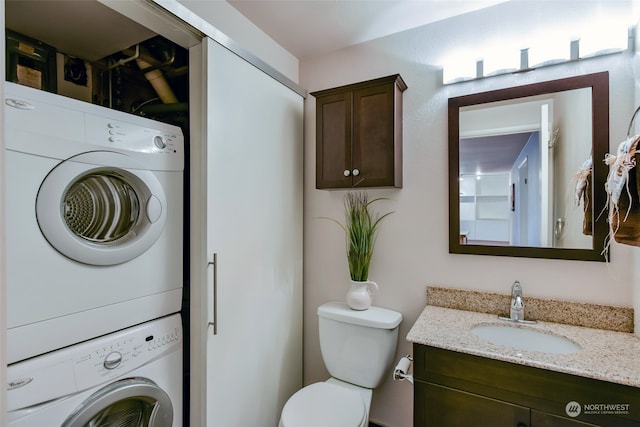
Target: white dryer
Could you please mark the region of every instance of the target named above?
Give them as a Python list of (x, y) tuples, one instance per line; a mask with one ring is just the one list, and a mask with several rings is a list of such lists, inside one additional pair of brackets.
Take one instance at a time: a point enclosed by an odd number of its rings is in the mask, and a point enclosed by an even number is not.
[(64, 427), (109, 426), (181, 427), (183, 423), (182, 372), (182, 332), (180, 315), (176, 314), (153, 321), (25, 361), (8, 366), (7, 415), (8, 427), (60, 426)]
[(11, 83), (5, 83), (6, 145), (7, 352), (8, 364), (179, 311), (181, 306), (183, 273), (183, 205), (184, 140), (181, 130), (177, 127)]

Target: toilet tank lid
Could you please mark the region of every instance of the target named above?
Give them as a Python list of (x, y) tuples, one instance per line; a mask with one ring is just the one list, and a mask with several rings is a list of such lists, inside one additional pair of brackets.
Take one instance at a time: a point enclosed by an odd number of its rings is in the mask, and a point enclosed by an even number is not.
[(402, 322), (402, 314), (395, 311), (379, 307), (372, 306), (367, 310), (352, 310), (346, 303), (340, 302), (328, 302), (318, 307), (317, 314), (321, 317), (352, 324), (362, 326), (383, 329), (394, 329)]

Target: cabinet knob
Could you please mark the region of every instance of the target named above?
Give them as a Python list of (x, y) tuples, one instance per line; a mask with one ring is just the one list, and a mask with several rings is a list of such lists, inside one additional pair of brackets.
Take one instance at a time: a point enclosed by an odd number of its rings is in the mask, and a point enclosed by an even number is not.
[(348, 170), (344, 170), (343, 175), (344, 173), (345, 178), (346, 177), (350, 176), (351, 172)]
[(360, 173), (361, 172), (357, 169), (353, 169), (353, 176), (358, 176)]

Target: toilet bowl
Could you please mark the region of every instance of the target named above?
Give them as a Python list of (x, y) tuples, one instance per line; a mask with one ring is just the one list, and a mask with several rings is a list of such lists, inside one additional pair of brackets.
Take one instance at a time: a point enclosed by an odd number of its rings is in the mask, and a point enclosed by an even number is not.
[(368, 423), (368, 414), (373, 390), (360, 388), (332, 378), (324, 382), (318, 382), (305, 387), (296, 393), (288, 400), (283, 409), (279, 427), (328, 427), (366, 427)]
[(374, 388), (378, 386), (389, 369), (397, 346), (398, 328), (402, 320), (402, 315), (394, 311), (374, 306), (364, 311), (351, 310), (346, 303), (331, 302), (321, 305), (318, 309), (321, 353), (326, 366), (332, 377), (326, 381), (311, 384), (298, 391), (286, 402), (281, 415), (279, 427), (367, 427), (369, 419), (369, 412)]

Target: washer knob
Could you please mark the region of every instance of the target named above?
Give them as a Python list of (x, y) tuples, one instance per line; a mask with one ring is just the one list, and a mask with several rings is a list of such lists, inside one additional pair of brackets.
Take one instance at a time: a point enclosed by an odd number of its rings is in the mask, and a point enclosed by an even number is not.
[(119, 366), (122, 361), (122, 354), (117, 351), (115, 351), (110, 353), (106, 356), (104, 360), (103, 365), (106, 369), (110, 370), (114, 369)]

